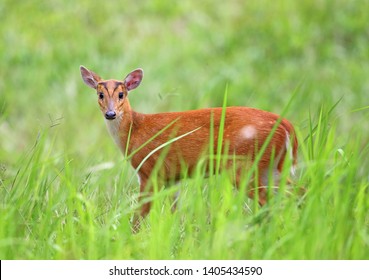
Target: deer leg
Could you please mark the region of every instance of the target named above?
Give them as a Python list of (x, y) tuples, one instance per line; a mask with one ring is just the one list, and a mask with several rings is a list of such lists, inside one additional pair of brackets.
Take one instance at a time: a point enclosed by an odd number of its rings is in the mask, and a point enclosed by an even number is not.
[(139, 204), (142, 204), (140, 211), (140, 214), (135, 214), (133, 221), (133, 232), (136, 233), (139, 231), (141, 222), (142, 219), (145, 218), (150, 211), (151, 207), (151, 201), (144, 201), (147, 200), (151, 195), (151, 190), (147, 185), (147, 180), (145, 177), (139, 176), (140, 190), (140, 194), (138, 200)]
[[(258, 187), (255, 187), (255, 178), (251, 180), (248, 185), (246, 190), (249, 198), (254, 199), (256, 190), (258, 193), (258, 202), (260, 206), (264, 206), (267, 202), (267, 189), (263, 183), (261, 176), (257, 177), (258, 181), (259, 182), (256, 182)], [(236, 174), (235, 182), (237, 187), (239, 188), (242, 181), (241, 179), (242, 169), (238, 167)]]

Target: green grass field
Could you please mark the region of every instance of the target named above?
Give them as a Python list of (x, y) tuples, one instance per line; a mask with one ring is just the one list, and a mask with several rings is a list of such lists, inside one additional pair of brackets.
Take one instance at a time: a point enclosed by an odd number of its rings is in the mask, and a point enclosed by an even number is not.
[[(369, 259), (369, 85), (369, 1), (322, 0), (248, 1), (107, 1), (103, 3), (84, 0), (76, 1), (4, 1), (0, 3), (1, 33), (0, 56), (0, 259)], [(124, 159), (108, 134), (93, 91), (84, 85), (78, 68), (81, 64), (107, 78), (123, 79), (128, 72), (139, 67), (144, 68), (145, 76), (141, 86), (130, 94), (131, 105), (137, 111), (145, 113), (183, 110), (222, 106), (224, 94), (228, 85), (227, 105), (255, 107), (284, 115), (295, 125), (300, 143), (296, 186), (305, 186), (307, 193), (302, 197), (288, 191), (282, 181), (280, 192), (263, 208), (232, 187), (226, 173), (204, 179), (201, 172), (169, 188), (161, 189), (155, 193), (153, 208), (138, 234), (131, 234), (130, 220), (137, 205), (138, 184), (130, 164)], [(172, 195), (179, 190), (181, 195), (176, 212), (171, 212)]]

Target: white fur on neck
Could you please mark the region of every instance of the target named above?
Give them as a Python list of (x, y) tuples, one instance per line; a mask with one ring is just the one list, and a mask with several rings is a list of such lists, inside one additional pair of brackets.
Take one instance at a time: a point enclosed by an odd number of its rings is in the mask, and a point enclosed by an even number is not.
[(120, 128), (122, 117), (117, 117), (117, 118), (113, 120), (109, 120), (105, 119), (105, 120), (108, 130), (114, 141), (121, 151), (124, 153), (124, 147), (122, 147), (121, 137)]

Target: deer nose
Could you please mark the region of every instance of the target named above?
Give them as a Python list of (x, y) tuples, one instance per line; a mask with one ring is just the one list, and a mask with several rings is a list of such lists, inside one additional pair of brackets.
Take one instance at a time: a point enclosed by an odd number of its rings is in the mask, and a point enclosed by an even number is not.
[(105, 118), (111, 120), (116, 118), (116, 114), (115, 111), (107, 111), (105, 115)]

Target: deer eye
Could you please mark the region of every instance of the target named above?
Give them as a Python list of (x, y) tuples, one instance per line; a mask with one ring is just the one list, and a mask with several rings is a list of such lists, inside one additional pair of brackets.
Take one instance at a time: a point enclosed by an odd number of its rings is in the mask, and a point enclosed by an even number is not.
[(101, 91), (99, 94), (99, 98), (101, 101), (104, 97), (104, 95)]
[(119, 95), (119, 99), (123, 99), (123, 95), (124, 97), (123, 92), (119, 92), (118, 97)]

